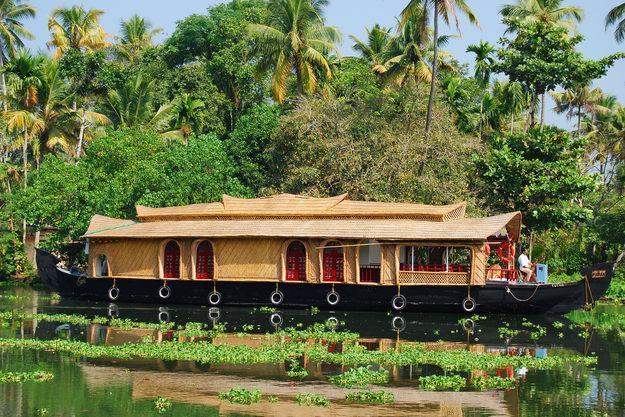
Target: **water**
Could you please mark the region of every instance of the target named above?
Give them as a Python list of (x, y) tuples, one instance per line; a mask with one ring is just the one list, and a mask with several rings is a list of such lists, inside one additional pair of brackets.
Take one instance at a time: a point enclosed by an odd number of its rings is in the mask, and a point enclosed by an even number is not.
[[(548, 356), (573, 353), (598, 356), (597, 366), (567, 365), (555, 370), (529, 370), (525, 376), (519, 375), (519, 369), (501, 369), (500, 373), (514, 372), (521, 381), (515, 389), (481, 392), (428, 392), (419, 388), (418, 376), (441, 373), (437, 367), (429, 365), (395, 367), (390, 370), (390, 384), (379, 388), (393, 393), (396, 403), (391, 405), (355, 405), (345, 402), (346, 389), (328, 384), (328, 377), (345, 371), (340, 365), (308, 362), (301, 364), (310, 374), (303, 382), (289, 380), (284, 363), (253, 365), (223, 365), (153, 359), (82, 359), (71, 355), (25, 349), (0, 349), (0, 371), (22, 371), (44, 370), (55, 375), (49, 382), (0, 383), (0, 417), (61, 416), (117, 417), (162, 416), (188, 417), (201, 416), (487, 416), (625, 416), (625, 335), (616, 316), (625, 317), (625, 306), (600, 305), (595, 316), (596, 328), (579, 326), (565, 317), (527, 317), (533, 324), (546, 329), (545, 334), (534, 334), (522, 318), (499, 316), (478, 319), (474, 325), (459, 323), (460, 315), (406, 314), (398, 318), (390, 314), (312, 312), (308, 311), (261, 311), (253, 309), (183, 307), (97, 303), (77, 300), (54, 300), (49, 294), (26, 289), (7, 289), (0, 293), (0, 309), (29, 313), (78, 314), (90, 317), (111, 315), (143, 322), (173, 321), (179, 324), (188, 322), (227, 323), (226, 332), (212, 343), (247, 344), (261, 343), (265, 333), (287, 326), (306, 325), (331, 319), (339, 323), (339, 329), (360, 333), (360, 342), (369, 349), (392, 350), (399, 344), (417, 341), (426, 343), (434, 349), (456, 348), (514, 355)], [(108, 346), (130, 342), (139, 342), (148, 335), (159, 334), (154, 330), (130, 330), (98, 325), (73, 325), (37, 320), (4, 322), (0, 328), (0, 338), (70, 339)], [(220, 400), (217, 394), (234, 387), (262, 390), (264, 399), (258, 404), (239, 405)], [(296, 393), (323, 393), (332, 403), (328, 408), (298, 406), (294, 400)], [(154, 401), (158, 396), (171, 400), (171, 407), (158, 414)], [(520, 333), (507, 339), (500, 336), (498, 330), (504, 323)], [(328, 349), (341, 349), (341, 343), (329, 344)], [(582, 322), (582, 312), (571, 318)], [(277, 396), (277, 402), (267, 401), (268, 396)]]

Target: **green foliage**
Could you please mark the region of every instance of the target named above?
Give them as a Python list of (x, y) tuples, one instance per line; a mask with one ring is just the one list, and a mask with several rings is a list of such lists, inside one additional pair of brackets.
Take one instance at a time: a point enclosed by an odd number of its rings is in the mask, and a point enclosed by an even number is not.
[(459, 391), (466, 386), (466, 379), (459, 375), (432, 375), (428, 376), (419, 377), (419, 380), (421, 389), (428, 391)]
[(423, 137), (425, 115), (427, 108), (427, 88), (422, 86), (406, 87), (399, 92), (385, 91), (369, 100), (353, 100), (349, 103), (337, 98), (306, 98), (290, 113), (282, 117), (272, 147), (274, 161), (273, 170), (281, 191), (325, 196), (347, 193), (354, 199), (386, 201), (416, 201), (424, 203), (447, 203), (472, 198), (469, 189), (469, 174), (470, 154), (480, 147), (476, 139), (459, 133), (453, 126), (452, 117), (445, 108), (436, 107), (433, 129), (427, 142)]
[(392, 393), (384, 391), (360, 391), (356, 392), (350, 392), (346, 394), (346, 401), (361, 404), (391, 404), (395, 402), (394, 396)]
[(526, 22), (510, 19), (505, 22), (514, 30), (516, 36), (512, 39), (501, 39), (502, 48), (498, 50), (499, 61), (494, 66), (494, 70), (506, 74), (510, 80), (520, 82), (538, 94), (553, 90), (558, 86), (568, 89), (587, 84), (592, 80), (602, 77), (617, 59), (623, 58), (623, 54), (614, 54), (597, 61), (583, 59), (582, 53), (575, 51), (576, 46), (585, 39), (580, 35), (570, 36), (567, 29), (559, 26), (541, 22)]
[(248, 390), (244, 388), (233, 388), (228, 391), (219, 393), (219, 399), (226, 400), (231, 403), (248, 405), (258, 403), (261, 399), (262, 393), (258, 390)]
[(54, 375), (48, 372), (43, 371), (23, 372), (14, 372), (0, 371), (0, 383), (19, 383), (27, 381), (34, 381), (39, 382), (48, 381), (53, 379)]
[(606, 298), (611, 299), (617, 299), (621, 300), (625, 299), (625, 267), (620, 266), (615, 272), (610, 286), (605, 296)]
[(384, 369), (377, 371), (371, 369), (367, 367), (360, 367), (356, 368), (353, 368), (339, 375), (329, 377), (329, 381), (333, 384), (340, 387), (346, 387), (350, 388), (357, 387), (365, 387), (368, 385), (380, 385), (388, 383), (389, 377), (389, 373)]
[(25, 256), (21, 239), (15, 232), (5, 231), (0, 231), (0, 278), (5, 278), (28, 275), (32, 268)]
[(273, 184), (273, 179), (271, 175), (271, 155), (266, 152), (271, 143), (271, 136), (279, 124), (280, 110), (278, 106), (266, 104), (258, 104), (252, 108), (238, 119), (234, 129), (225, 141), (225, 146), (228, 154), (236, 167), (237, 176), (243, 185), (257, 192)]
[(348, 57), (339, 61), (329, 85), (334, 95), (338, 98), (349, 102), (353, 101), (357, 103), (374, 100), (381, 95), (381, 88), (375, 74), (371, 69), (370, 64), (364, 59)]
[(496, 376), (479, 376), (472, 378), (471, 383), (472, 386), (481, 391), (488, 390), (497, 390), (502, 389), (506, 390), (509, 389), (514, 388), (517, 382), (515, 378), (504, 378)]
[(306, 393), (304, 394), (296, 394), (295, 398), (295, 402), (300, 405), (309, 406), (314, 406), (327, 407), (330, 405), (330, 401), (325, 396), (321, 394)]
[(482, 182), (480, 189), (482, 196), (491, 208), (497, 211), (522, 211), (524, 223), (531, 231), (539, 231), (553, 228), (566, 227), (588, 219), (592, 213), (586, 208), (574, 202), (596, 186), (595, 178), (581, 172), (578, 162), (584, 151), (585, 140), (581, 139), (572, 139), (568, 133), (555, 128), (547, 127), (542, 132), (537, 129), (524, 133), (495, 135), (490, 142), (490, 147), (486, 153), (475, 157), (476, 172)]
[(164, 397), (160, 397), (160, 396), (155, 399), (154, 403), (154, 407), (158, 413), (163, 413), (170, 409), (172, 405), (171, 401)]
[(254, 78), (253, 67), (247, 58), (248, 44), (246, 28), (249, 23), (261, 23), (266, 20), (268, 11), (263, 0), (235, 0), (209, 8), (208, 15), (194, 14), (178, 22), (176, 30), (166, 41), (163, 47), (164, 59), (173, 68), (198, 61), (205, 63), (208, 74), (221, 93), (229, 99), (231, 111), (236, 114), (226, 116), (231, 126), (239, 115), (250, 105), (262, 101), (265, 89)]

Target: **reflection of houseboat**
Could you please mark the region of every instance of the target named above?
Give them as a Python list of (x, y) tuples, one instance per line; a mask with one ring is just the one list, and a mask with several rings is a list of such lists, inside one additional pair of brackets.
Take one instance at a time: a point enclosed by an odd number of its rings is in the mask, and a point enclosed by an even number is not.
[[(214, 415), (294, 416), (301, 417), (325, 416), (340, 417), (362, 416), (366, 417), (373, 416), (398, 417), (407, 416), (440, 417), (459, 417), (484, 413), (490, 416), (508, 416), (515, 415), (513, 404), (503, 392), (432, 392), (417, 390), (412, 387), (385, 386), (380, 388), (394, 395), (395, 403), (388, 405), (365, 405), (351, 404), (345, 401), (345, 395), (348, 390), (327, 384), (313, 383), (299, 383), (247, 376), (220, 375), (215, 373), (161, 372), (142, 370), (128, 370), (110, 366), (83, 365), (82, 369), (87, 385), (93, 388), (103, 388), (118, 384), (131, 385), (133, 399), (151, 399), (159, 396), (163, 396), (177, 402), (214, 407), (219, 410)], [(264, 397), (275, 396), (280, 399), (276, 402), (270, 402), (265, 399), (256, 404), (246, 405), (231, 404), (218, 399), (218, 393), (236, 387), (261, 390)], [(297, 405), (293, 400), (296, 395), (312, 392), (325, 395), (332, 403), (329, 407), (310, 407)]]
[[(611, 263), (587, 269), (583, 280), (569, 284), (524, 284), (518, 282), (514, 264), (514, 243), (520, 236), (521, 214), (517, 212), (484, 218), (465, 218), (465, 203), (442, 206), (351, 201), (345, 195), (323, 198), (278, 195), (259, 199), (242, 199), (225, 196), (221, 202), (164, 208), (137, 207), (138, 222), (95, 215), (85, 236), (89, 249), (89, 269), (86, 276), (56, 268), (56, 258), (39, 250), (39, 270), (44, 284), (66, 296), (82, 296), (94, 299), (221, 305), (270, 305), (288, 307), (315, 307), (331, 309), (431, 311), (530, 312), (564, 312), (583, 306), (602, 296), (609, 284), (613, 271)], [(501, 266), (489, 267), (498, 254)]]

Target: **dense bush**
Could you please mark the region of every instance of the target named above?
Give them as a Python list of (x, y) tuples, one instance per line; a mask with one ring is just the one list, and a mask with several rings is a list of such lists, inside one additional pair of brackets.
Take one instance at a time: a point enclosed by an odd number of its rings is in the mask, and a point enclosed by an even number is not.
[(387, 201), (410, 201), (428, 203), (449, 203), (473, 198), (469, 186), (469, 168), (472, 153), (480, 149), (479, 141), (473, 137), (459, 133), (453, 124), (453, 119), (444, 106), (436, 108), (433, 129), (428, 140), (424, 136), (424, 123), (427, 104), (427, 87), (422, 85), (405, 88), (398, 92), (387, 90), (375, 94), (353, 95), (349, 101), (339, 98), (304, 98), (292, 111), (281, 118), (272, 147), (274, 175), (281, 191), (324, 196), (348, 193), (352, 199)]

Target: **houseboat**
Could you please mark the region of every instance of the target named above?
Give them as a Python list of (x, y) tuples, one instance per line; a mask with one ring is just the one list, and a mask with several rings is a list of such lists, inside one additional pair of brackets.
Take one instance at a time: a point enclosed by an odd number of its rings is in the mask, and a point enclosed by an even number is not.
[(67, 270), (58, 266), (58, 258), (42, 249), (37, 252), (37, 263), (42, 282), (65, 297), (84, 297), (97, 300), (204, 305), (265, 305), (282, 308), (316, 308), (333, 310), (537, 313), (563, 313), (592, 304), (606, 292), (613, 274), (614, 264), (607, 263), (585, 268), (581, 281), (569, 283), (524, 282), (516, 268), (515, 248), (521, 232), (522, 213), (516, 212), (481, 218), (465, 217), (466, 203), (436, 206), (419, 204), (354, 201), (343, 195), (325, 198), (281, 194), (265, 198), (247, 199), (224, 196), (221, 202), (162, 208), (136, 207), (136, 220), (118, 219), (96, 215), (84, 236), (88, 253), (88, 270), (83, 273), (74, 268)]

